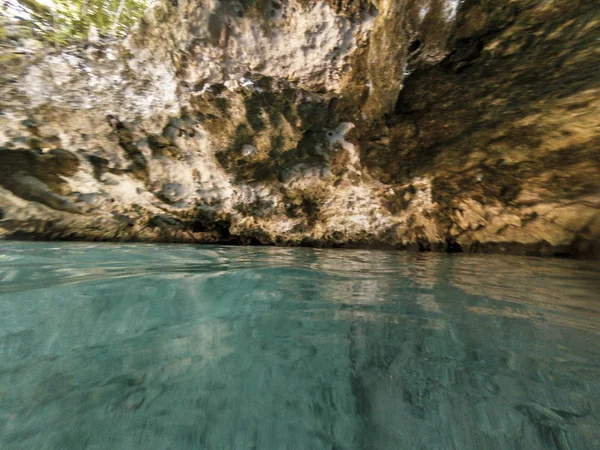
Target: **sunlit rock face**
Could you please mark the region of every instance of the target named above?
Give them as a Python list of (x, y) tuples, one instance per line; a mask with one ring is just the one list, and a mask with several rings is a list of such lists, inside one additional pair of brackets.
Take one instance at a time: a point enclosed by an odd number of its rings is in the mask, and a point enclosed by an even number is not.
[(597, 39), (600, 34), (600, 6), (594, 1), (495, 0), (227, 1), (180, 1), (161, 4), (149, 12), (124, 41), (88, 43), (59, 50), (44, 48), (15, 25), (6, 24), (0, 53), (0, 238), (23, 238), (242, 243), (333, 246), (375, 245), (426, 250), (502, 251), (541, 255), (600, 256), (600, 78)]

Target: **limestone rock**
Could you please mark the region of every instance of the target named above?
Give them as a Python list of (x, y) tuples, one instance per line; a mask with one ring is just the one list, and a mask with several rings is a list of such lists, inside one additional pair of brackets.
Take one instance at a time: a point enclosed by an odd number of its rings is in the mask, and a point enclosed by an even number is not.
[(0, 43), (0, 238), (70, 239), (334, 246), (376, 245), (429, 250), (503, 251), (537, 255), (600, 256), (600, 75), (596, 42), (600, 28), (600, 6), (592, 0), (520, 1), (392, 0), (330, 1), (296, 0), (191, 1), (162, 2), (147, 14), (124, 41), (97, 40), (60, 49), (42, 47), (29, 32), (11, 23)]

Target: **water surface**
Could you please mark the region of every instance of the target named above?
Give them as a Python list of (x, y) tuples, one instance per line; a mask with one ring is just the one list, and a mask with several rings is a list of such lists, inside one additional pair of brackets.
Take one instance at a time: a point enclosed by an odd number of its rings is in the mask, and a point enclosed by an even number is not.
[(0, 449), (414, 449), (600, 449), (600, 265), (588, 262), (495, 256), (446, 255), (372, 251), (124, 244), (0, 243)]

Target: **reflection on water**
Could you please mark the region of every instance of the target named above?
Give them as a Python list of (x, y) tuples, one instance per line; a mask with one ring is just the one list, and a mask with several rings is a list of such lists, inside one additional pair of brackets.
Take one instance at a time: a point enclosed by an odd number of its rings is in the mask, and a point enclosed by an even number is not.
[(600, 449), (600, 266), (587, 262), (492, 256), (418, 255), (396, 252), (189, 246), (10, 243), (0, 245), (0, 448), (107, 449), (501, 449), (525, 448)]

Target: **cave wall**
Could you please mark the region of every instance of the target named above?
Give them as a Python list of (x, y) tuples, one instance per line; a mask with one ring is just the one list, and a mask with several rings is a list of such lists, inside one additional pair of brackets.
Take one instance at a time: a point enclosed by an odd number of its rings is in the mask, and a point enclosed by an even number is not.
[(600, 256), (600, 69), (599, 64), (600, 8), (596, 2), (580, 0), (541, 1), (433, 0), (219, 1), (163, 2), (148, 13), (124, 41), (99, 40), (57, 49), (45, 47), (17, 23), (7, 23), (0, 45), (3, 70), (0, 74), (0, 238), (66, 239), (334, 246), (381, 246), (427, 250), (501, 251), (537, 255), (565, 255), (595, 257)]

